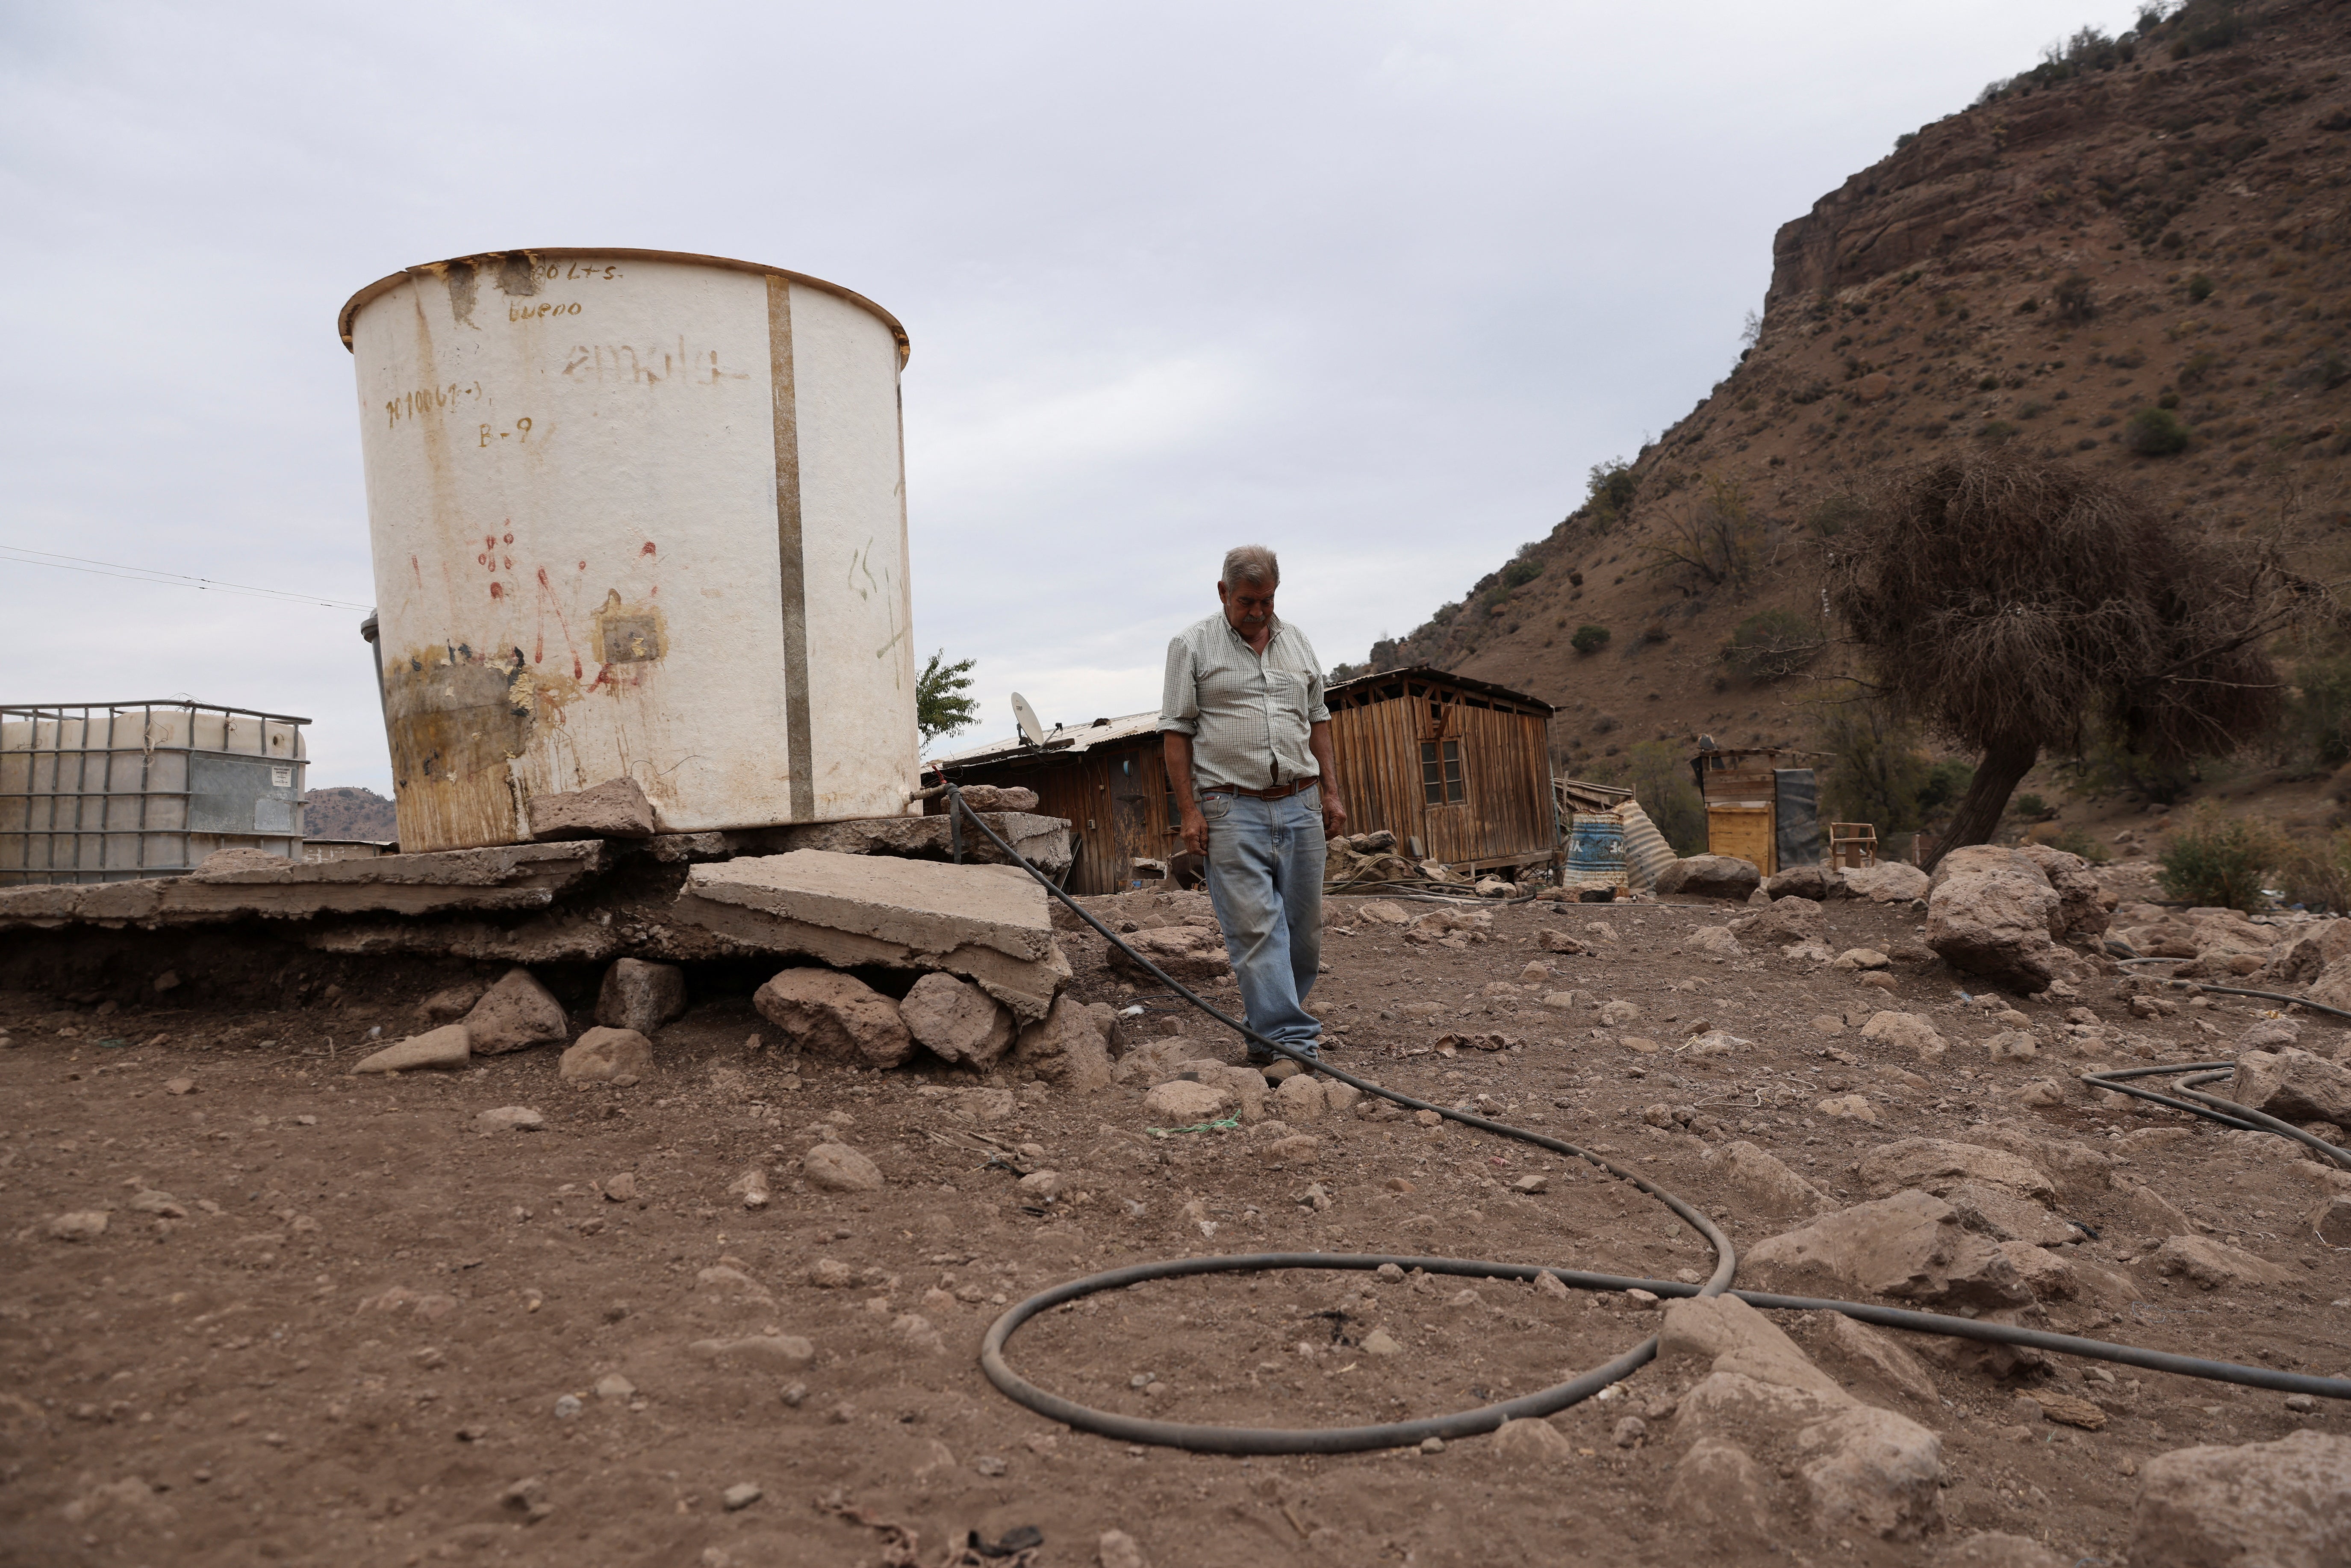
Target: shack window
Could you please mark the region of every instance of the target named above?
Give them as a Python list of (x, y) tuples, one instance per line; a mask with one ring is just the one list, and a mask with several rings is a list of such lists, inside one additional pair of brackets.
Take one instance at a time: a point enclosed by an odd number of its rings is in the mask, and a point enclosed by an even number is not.
[(1448, 739), (1438, 742), (1425, 742), (1421, 746), (1425, 803), (1431, 806), (1462, 802), (1467, 798), (1458, 740)]

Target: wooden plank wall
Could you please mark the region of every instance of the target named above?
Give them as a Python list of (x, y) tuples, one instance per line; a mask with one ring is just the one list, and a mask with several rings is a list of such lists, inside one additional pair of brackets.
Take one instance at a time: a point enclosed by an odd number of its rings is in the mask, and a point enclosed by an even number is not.
[[(1546, 720), (1541, 715), (1406, 695), (1333, 707), (1332, 746), (1350, 806), (1350, 831), (1393, 831), (1401, 841), (1418, 837), (1426, 853), (1460, 863), (1488, 863), (1550, 853), (1554, 847)], [(1431, 809), (1425, 802), (1420, 745), (1437, 734), (1436, 708), (1442, 708), (1442, 737), (1459, 741), (1466, 798), (1461, 804)], [(1455, 694), (1433, 683), (1418, 681), (1424, 690)]]
[[(1159, 737), (1155, 734), (1115, 747), (1105, 746), (1062, 758), (1023, 758), (956, 768), (957, 782), (1029, 788), (1039, 794), (1040, 813), (1071, 821), (1074, 862), (1066, 885), (1071, 893), (1086, 894), (1128, 892), (1135, 857), (1163, 859), (1181, 849), (1165, 819), (1165, 776)], [(1142, 796), (1140, 810), (1114, 803), (1120, 795), (1132, 800), (1138, 788)]]
[[(1417, 837), (1425, 852), (1466, 868), (1541, 859), (1556, 849), (1545, 716), (1407, 695), (1332, 708), (1332, 744), (1350, 808), (1350, 831), (1391, 831), (1402, 843)], [(1059, 758), (1024, 758), (957, 768), (958, 781), (1026, 787), (1038, 791), (1040, 812), (1071, 821), (1075, 859), (1068, 886), (1075, 894), (1126, 892), (1136, 857), (1163, 859), (1181, 850), (1166, 809), (1166, 783), (1160, 740), (1155, 734)], [(1444, 737), (1460, 742), (1466, 799), (1432, 811), (1425, 803), (1419, 746), (1434, 731), (1440, 708)], [(1450, 699), (1454, 690), (1423, 680), (1413, 683)]]

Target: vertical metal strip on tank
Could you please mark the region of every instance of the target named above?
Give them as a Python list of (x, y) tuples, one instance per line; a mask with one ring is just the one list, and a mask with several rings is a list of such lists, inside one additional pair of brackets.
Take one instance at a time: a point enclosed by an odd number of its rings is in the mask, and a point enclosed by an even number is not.
[(795, 379), (789, 279), (771, 274), (767, 277), (773, 412), (773, 431), (785, 673), (788, 761), (792, 820), (812, 821), (815, 814), (806, 599)]

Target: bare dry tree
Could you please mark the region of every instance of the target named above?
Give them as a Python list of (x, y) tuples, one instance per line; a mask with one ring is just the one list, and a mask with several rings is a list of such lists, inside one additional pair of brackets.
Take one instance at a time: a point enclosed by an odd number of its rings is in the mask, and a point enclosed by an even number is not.
[(1654, 538), (1639, 546), (1651, 573), (1682, 570), (1708, 587), (1723, 587), (1741, 595), (1748, 591), (1762, 557), (1767, 528), (1753, 513), (1742, 487), (1733, 481), (1709, 477), (1703, 481), (1703, 493), (1679, 508), (1666, 513)]
[(2206, 539), (2159, 516), (2137, 496), (2059, 462), (1981, 453), (1892, 473), (1863, 495), (1864, 518), (1834, 543), (1829, 594), (1879, 685), (1940, 735), (1981, 755), (1973, 780), (1926, 862), (1929, 868), (1950, 848), (1990, 841), (2011, 794), (2045, 748), (2076, 747), (2089, 720), (2104, 716), (2133, 747), (2166, 758), (2224, 755), (2269, 727), (2280, 706), (2282, 685), (2264, 647), (2266, 638), (2332, 600), (2320, 586), (2290, 574), (2269, 547)]

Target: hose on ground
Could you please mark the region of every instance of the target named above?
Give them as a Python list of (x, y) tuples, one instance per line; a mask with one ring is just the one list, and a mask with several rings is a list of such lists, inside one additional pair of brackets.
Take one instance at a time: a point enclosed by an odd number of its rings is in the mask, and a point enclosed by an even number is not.
[[(1547, 1416), (1585, 1400), (1654, 1359), (1660, 1341), (1655, 1333), (1598, 1368), (1536, 1393), (1445, 1416), (1352, 1427), (1289, 1429), (1178, 1423), (1130, 1417), (1080, 1404), (1033, 1385), (1011, 1368), (1003, 1353), (1014, 1332), (1040, 1313), (1094, 1293), (1157, 1279), (1293, 1269), (1375, 1270), (1385, 1264), (1447, 1276), (1527, 1280), (1547, 1273), (1572, 1288), (1600, 1291), (1644, 1290), (1657, 1297), (1717, 1297), (1728, 1292), (1738, 1264), (1733, 1243), (1709, 1217), (1659, 1185), (1583, 1148), (1532, 1131), (1414, 1098), (1309, 1056), (1288, 1043), (1259, 1035), (1160, 969), (1019, 854), (962, 801), (959, 787), (945, 780), (951, 812), (962, 814), (1076, 915), (1175, 994), (1256, 1046), (1392, 1103), (1583, 1161), (1656, 1198), (1708, 1242), (1717, 1261), (1704, 1283), (1639, 1280), (1546, 1267), (1473, 1260), (1311, 1252), (1214, 1255), (1134, 1265), (1065, 1282), (1012, 1305), (987, 1328), (979, 1353), (983, 1373), (998, 1391), (1027, 1408), (1072, 1427), (1130, 1442), (1218, 1454), (1341, 1453), (1404, 1446), (1488, 1433), (1510, 1419)], [(1738, 1291), (1750, 1304), (1769, 1309), (1826, 1311), (1886, 1327), (2044, 1350), (2245, 1385), (2351, 1401), (2351, 1382), (2181, 1356), (2004, 1324), (1855, 1302)], [(2215, 1100), (2226, 1112), (2113, 1082), (2099, 1083), (2234, 1125), (2261, 1113)], [(2145, 1069), (2097, 1076), (2117, 1080), (2167, 1070)]]
[[(2211, 1061), (2083, 1073), (2082, 1081), (2093, 1087), (2136, 1097), (2211, 1120), (2238, 1130), (2273, 1133), (2298, 1141), (2338, 1166), (2351, 1169), (2351, 1151), (2337, 1147), (2283, 1120), (2241, 1103), (2199, 1092), (2195, 1085), (2233, 1076), (2235, 1062)], [(2192, 1103), (2134, 1086), (2127, 1081), (2138, 1078), (2188, 1073), (2197, 1076), (2181, 1079), (2174, 1087), (2181, 1093), (2192, 1097)]]

